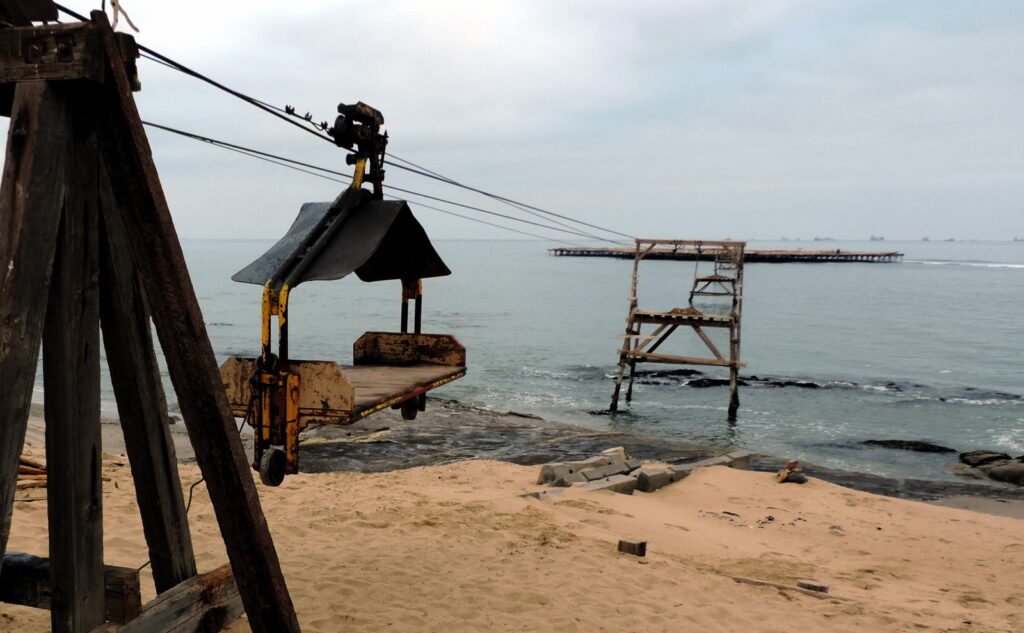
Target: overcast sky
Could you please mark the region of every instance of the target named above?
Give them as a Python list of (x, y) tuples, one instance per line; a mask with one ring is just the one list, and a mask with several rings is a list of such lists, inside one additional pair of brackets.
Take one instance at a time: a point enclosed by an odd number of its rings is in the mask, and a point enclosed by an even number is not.
[[(123, 0), (140, 42), (257, 98), (332, 121), (338, 103), (361, 100), (383, 111), (391, 141), (389, 151), (468, 184), (633, 235), (682, 239), (810, 237), (964, 238), (1005, 239), (1024, 234), (1024, 1), (1006, 1), (598, 0), (363, 1), (309, 0), (231, 2)], [(302, 202), (333, 199), (343, 186), (151, 129), (150, 140), (179, 233), (186, 238), (275, 238), (286, 230)], [(348, 172), (343, 152), (193, 79), (140, 60), (143, 91), (136, 96), (143, 118)], [(513, 234), (413, 206), (434, 238), (516, 238)], [(512, 213), (499, 203), (391, 169), (386, 183)], [(68, 6), (85, 13), (98, 2), (65, 1)]]

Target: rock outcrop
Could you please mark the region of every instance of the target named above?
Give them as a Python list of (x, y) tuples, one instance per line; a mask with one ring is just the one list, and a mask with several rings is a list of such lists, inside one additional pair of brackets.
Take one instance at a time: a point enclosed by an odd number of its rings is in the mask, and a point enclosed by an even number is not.
[(1020, 486), (1024, 486), (1024, 455), (1013, 458), (1008, 454), (990, 451), (973, 451), (959, 454), (960, 465), (951, 471), (959, 475), (980, 478), (987, 478)]

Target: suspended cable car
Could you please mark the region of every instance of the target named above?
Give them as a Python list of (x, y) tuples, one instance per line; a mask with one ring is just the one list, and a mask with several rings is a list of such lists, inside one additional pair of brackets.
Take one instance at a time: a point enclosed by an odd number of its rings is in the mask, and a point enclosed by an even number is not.
[[(349, 424), (388, 407), (401, 409), (403, 418), (412, 419), (426, 407), (426, 392), (466, 375), (466, 349), (451, 334), (422, 334), (422, 279), (451, 274), (405, 201), (383, 201), (383, 159), (388, 136), (379, 130), (384, 120), (379, 112), (361, 103), (339, 106), (339, 115), (331, 132), (337, 145), (355, 151), (345, 159), (356, 167), (352, 183), (333, 203), (305, 203), (287, 233), (267, 252), (231, 277), (234, 281), (263, 285), (261, 322), (262, 352), (258, 358), (230, 357), (220, 368), (231, 410), (251, 424), (254, 439), (253, 464), (265, 484), (279, 486), (285, 475), (298, 473), (299, 432), (311, 425)], [(290, 293), (303, 281), (340, 279), (354, 272), (364, 282), (395, 280), (401, 281), (401, 332), (365, 332), (353, 345), (353, 365), (340, 365), (333, 361), (291, 359), (288, 354), (288, 305)], [(409, 301), (415, 303), (411, 333), (409, 329)], [(277, 353), (272, 346), (274, 317), (277, 325)], [(372, 184), (372, 190), (363, 189), (364, 181)]]

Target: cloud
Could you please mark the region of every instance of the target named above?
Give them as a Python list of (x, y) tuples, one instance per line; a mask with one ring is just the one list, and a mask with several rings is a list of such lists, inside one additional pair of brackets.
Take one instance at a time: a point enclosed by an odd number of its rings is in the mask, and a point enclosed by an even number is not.
[[(212, 3), (184, 0), (173, 5), (126, 0), (140, 41), (253, 96), (331, 121), (337, 103), (362, 100), (385, 112), (393, 152), (476, 186), (631, 233), (668, 237), (847, 236), (949, 234), (979, 238), (1024, 235), (1024, 124), (1016, 109), (1024, 99), (1024, 6), (1016, 2), (746, 1), (444, 1), (385, 0), (373, 3), (321, 1)], [(284, 231), (303, 200), (330, 199), (342, 186), (151, 131), (151, 142), (180, 232), (189, 236), (273, 237)], [(328, 166), (345, 168), (340, 151), (184, 76), (143, 60), (140, 110), (152, 120)], [(440, 237), (509, 237), (501, 232), (423, 209), (420, 213), (429, 231)], [(390, 168), (387, 182), (505, 212), (511, 209)]]

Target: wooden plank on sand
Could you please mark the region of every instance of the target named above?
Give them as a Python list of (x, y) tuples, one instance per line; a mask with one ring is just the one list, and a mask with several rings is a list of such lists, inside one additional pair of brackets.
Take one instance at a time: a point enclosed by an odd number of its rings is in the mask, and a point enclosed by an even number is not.
[(136, 618), (122, 625), (110, 623), (95, 629), (90, 633), (149, 633), (154, 631), (181, 633), (204, 633), (219, 631), (241, 615), (243, 610), (240, 596), (229, 563), (208, 573), (197, 575), (168, 590), (143, 607), (141, 614)]

